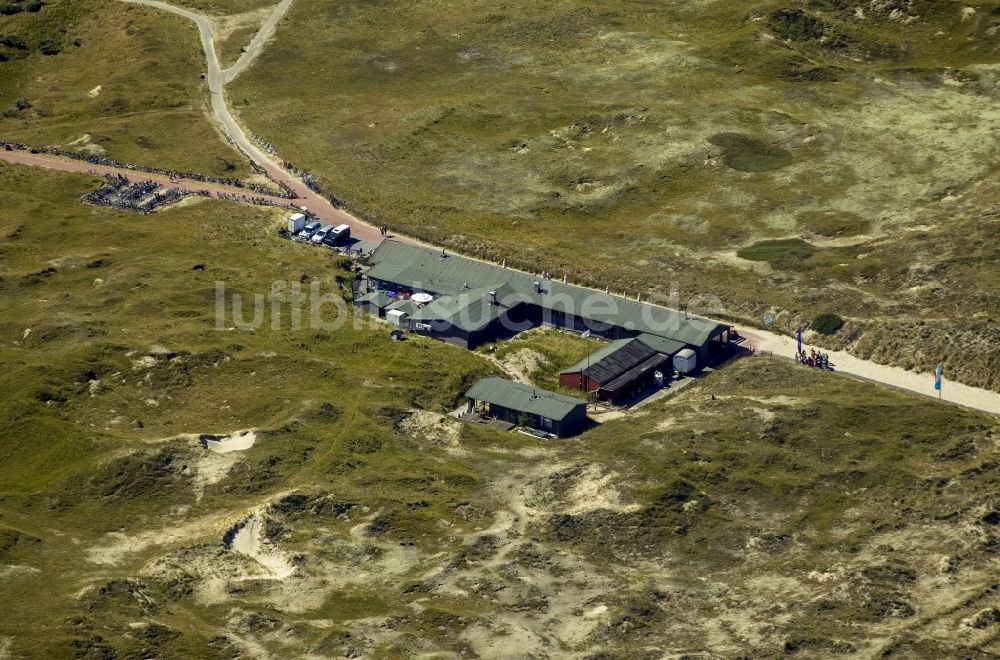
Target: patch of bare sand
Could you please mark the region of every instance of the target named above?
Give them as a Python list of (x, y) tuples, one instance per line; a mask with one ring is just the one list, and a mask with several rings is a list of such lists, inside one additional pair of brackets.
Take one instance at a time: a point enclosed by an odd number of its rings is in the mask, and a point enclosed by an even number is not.
[(86, 550), (85, 555), (88, 561), (95, 564), (110, 566), (117, 565), (129, 557), (157, 547), (166, 547), (177, 543), (208, 535), (221, 524), (224, 519), (223, 513), (200, 518), (183, 524), (131, 534), (119, 531), (107, 533), (98, 544)]
[(503, 358), (502, 362), (507, 369), (515, 374), (520, 374), (525, 382), (530, 382), (529, 377), (532, 373), (536, 372), (548, 362), (547, 358), (539, 352), (529, 348), (521, 348), (509, 354)]
[(239, 523), (227, 535), (228, 540), (227, 544), (230, 549), (254, 560), (265, 570), (267, 578), (282, 579), (291, 575), (296, 569), (285, 555), (277, 550), (264, 535), (264, 522), (261, 513), (256, 513)]
[(460, 439), (461, 431), (461, 423), (452, 418), (442, 414), (413, 409), (400, 424), (400, 430), (404, 433), (423, 443), (433, 446), (442, 448), (449, 453), (457, 455), (464, 455), (468, 453), (461, 445)]
[(0, 580), (3, 580), (16, 577), (20, 575), (27, 575), (39, 573), (40, 569), (27, 565), (10, 564), (6, 565), (0, 565)]
[(79, 138), (65, 145), (69, 148), (89, 155), (101, 156), (106, 154), (106, 150), (99, 145), (92, 142), (92, 136), (88, 133), (86, 133)]
[(599, 510), (611, 510), (619, 512), (630, 512), (640, 509), (639, 504), (623, 504), (617, 485), (622, 479), (618, 473), (606, 470), (600, 464), (592, 463), (584, 466), (575, 468), (569, 482), (569, 486), (562, 497), (562, 512), (573, 515)]
[(239, 451), (248, 449), (254, 445), (256, 441), (256, 433), (254, 429), (237, 431), (227, 435), (221, 435), (203, 434), (200, 438), (203, 447), (217, 454), (226, 454), (235, 451)]

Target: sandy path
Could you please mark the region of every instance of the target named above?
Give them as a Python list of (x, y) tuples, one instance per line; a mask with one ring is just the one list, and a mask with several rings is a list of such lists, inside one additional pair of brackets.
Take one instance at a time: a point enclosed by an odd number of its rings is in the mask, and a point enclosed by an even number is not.
[(168, 188), (175, 188), (192, 192), (206, 190), (213, 192), (261, 198), (276, 204), (299, 207), (304, 200), (298, 199), (288, 199), (259, 193), (243, 188), (239, 188), (217, 183), (199, 181), (191, 179), (171, 179), (167, 174), (147, 172), (89, 163), (69, 158), (44, 154), (33, 154), (23, 151), (0, 151), (0, 160), (16, 164), (28, 165), (69, 172), (121, 175), (133, 182), (155, 181)]
[(293, 0), (282, 0), (262, 26), (241, 55), (235, 64), (222, 72), (224, 85), (230, 83), (245, 70), (260, 51), (265, 43), (273, 34), (279, 21), (287, 11)]
[(265, 169), (272, 178), (287, 185), (299, 197), (295, 204), (305, 208), (327, 223), (351, 225), (352, 237), (374, 244), (381, 242), (382, 236), (377, 228), (335, 207), (325, 198), (314, 192), (299, 179), (266, 156), (247, 135), (230, 112), (224, 93), (224, 86), (247, 68), (253, 58), (273, 32), (278, 22), (290, 5), (292, 0), (283, 0), (278, 6), (255, 37), (243, 57), (232, 67), (223, 72), (220, 67), (215, 48), (210, 21), (206, 16), (156, 0), (119, 0), (132, 4), (140, 4), (177, 14), (194, 21), (198, 28), (207, 65), (206, 76), (210, 93), (212, 110), (223, 130), (238, 147), (256, 163)]
[[(352, 216), (335, 208), (303, 185), (309, 197), (303, 197), (304, 191), (300, 188), (293, 186), (293, 191), (300, 197), (289, 199), (262, 194), (245, 189), (220, 184), (187, 179), (172, 180), (165, 174), (145, 172), (96, 164), (48, 154), (33, 154), (23, 151), (0, 151), (0, 159), (9, 163), (47, 168), (66, 172), (122, 175), (132, 182), (156, 181), (167, 188), (175, 188), (190, 192), (208, 190), (220, 198), (230, 195), (246, 196), (260, 198), (269, 203), (296, 209), (306, 208), (313, 212), (320, 220), (330, 224), (351, 224), (352, 237), (375, 244), (381, 242), (382, 238), (377, 228), (362, 223)], [(415, 242), (408, 240), (395, 237), (406, 242)], [(317, 203), (317, 198), (324, 203)]]
[[(843, 351), (822, 351), (828, 353), (835, 371), (848, 374), (937, 399), (937, 393), (933, 388), (934, 374), (913, 372), (860, 359)], [(993, 392), (949, 381), (945, 377), (941, 393), (942, 400), (967, 407), (1000, 415), (1000, 393)], [(796, 339), (756, 329), (738, 328), (739, 332), (758, 350), (794, 359), (797, 348)], [(808, 350), (807, 342), (802, 345)]]

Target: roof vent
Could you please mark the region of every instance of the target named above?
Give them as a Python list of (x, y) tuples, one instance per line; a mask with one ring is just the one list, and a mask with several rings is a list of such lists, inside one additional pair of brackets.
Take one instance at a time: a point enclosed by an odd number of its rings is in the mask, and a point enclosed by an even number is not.
[(492, 305), (496, 305), (497, 303), (497, 292), (495, 291), (490, 291), (489, 294), (490, 300), (490, 304)]
[(540, 281), (536, 280), (532, 283), (534, 284), (535, 292), (539, 294), (542, 292), (542, 289)]

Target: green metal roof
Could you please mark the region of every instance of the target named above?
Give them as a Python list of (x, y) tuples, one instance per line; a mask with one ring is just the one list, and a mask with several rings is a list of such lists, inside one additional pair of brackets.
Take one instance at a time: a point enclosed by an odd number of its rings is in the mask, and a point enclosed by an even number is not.
[(442, 296), (431, 303), (415, 311), (411, 318), (415, 321), (426, 322), (446, 322), (457, 328), (471, 332), (485, 327), (489, 322), (498, 317), (500, 308), (495, 305), (490, 304), (488, 298), (482, 295), (461, 294), (457, 296)]
[(513, 410), (537, 415), (555, 420), (562, 420), (577, 407), (587, 405), (584, 400), (552, 392), (524, 384), (497, 377), (489, 377), (480, 380), (471, 387), (466, 394), (467, 397), (497, 405)]
[(400, 300), (396, 299), (385, 307), (386, 311), (391, 311), (398, 310), (407, 314), (408, 316), (412, 316), (417, 307), (411, 300)]
[[(511, 306), (507, 302), (514, 292), (509, 285), (504, 284), (492, 289), (471, 289), (455, 295), (444, 295), (414, 312), (412, 320), (426, 322), (434, 321), (446, 322), (466, 331), (473, 331), (483, 328)], [(489, 298), (492, 291), (496, 292), (497, 303), (493, 304)]]
[[(498, 290), (506, 284), (508, 292), (503, 298), (513, 307), (513, 301), (529, 302), (547, 309), (569, 313), (598, 322), (621, 327), (629, 331), (649, 334), (698, 347), (727, 326), (687, 315), (677, 311), (535, 276), (433, 249), (386, 240), (371, 254), (368, 277), (442, 295), (453, 295), (475, 291), (486, 297), (488, 290)], [(541, 282), (542, 294), (536, 291), (534, 281)]]
[(386, 307), (393, 299), (384, 291), (375, 291), (366, 294), (358, 298), (358, 302), (368, 302), (380, 308)]
[(671, 357), (687, 346), (682, 342), (667, 338), (647, 333), (643, 333), (635, 337), (652, 348), (663, 354)]

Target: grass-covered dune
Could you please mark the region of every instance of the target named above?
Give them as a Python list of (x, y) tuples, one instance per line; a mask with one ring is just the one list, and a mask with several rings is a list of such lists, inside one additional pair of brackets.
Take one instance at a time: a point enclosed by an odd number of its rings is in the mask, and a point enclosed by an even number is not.
[[(414, 235), (524, 267), (542, 268), (599, 286), (671, 295), (675, 284), (683, 301), (708, 293), (732, 316), (757, 321), (768, 311), (789, 332), (821, 312), (836, 312), (850, 321), (828, 345), (847, 345), (877, 359), (928, 370), (944, 358), (953, 377), (982, 387), (999, 388), (988, 347), (996, 344), (995, 217), (980, 215), (995, 206), (997, 32), (1000, 19), (995, 3), (913, 2), (615, 2), (328, 2), (296, 0), (261, 59), (229, 90), (237, 111), (247, 123), (341, 198)], [(776, 259), (744, 259), (744, 251), (774, 239), (809, 244)], [(912, 326), (918, 319), (934, 320), (927, 338)]]
[[(330, 296), (343, 297), (352, 275), (332, 254), (278, 239), (279, 213), (241, 205), (198, 200), (145, 217), (78, 204), (92, 179), (0, 165), (0, 545), (0, 653), (17, 657), (464, 656), (616, 656), (989, 657), (999, 652), (1000, 595), (995, 586), (1000, 511), (996, 488), (997, 423), (989, 417), (759, 356), (734, 363), (665, 400), (567, 441), (543, 442), (459, 424), (444, 415), (471, 379), (512, 363), (546, 383), (589, 342), (536, 332), (482, 354), (420, 339), (392, 343), (386, 326), (349, 323), (338, 329), (292, 328), (289, 316), (253, 331), (215, 322), (216, 282), (231, 292), (280, 296), (284, 287), (315, 282)], [(224, 434), (255, 428), (253, 445), (220, 455), (202, 447), (197, 434)], [(543, 356), (548, 363), (513, 360), (527, 351)]]
[(214, 127), (207, 113), (207, 90), (199, 77), (206, 67), (195, 24), (179, 16), (115, 0), (47, 0), (37, 12), (26, 11), (0, 18), (0, 138), (40, 146), (53, 146), (131, 163), (229, 177), (249, 177), (252, 170)]

